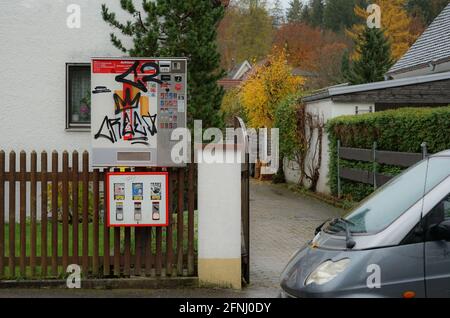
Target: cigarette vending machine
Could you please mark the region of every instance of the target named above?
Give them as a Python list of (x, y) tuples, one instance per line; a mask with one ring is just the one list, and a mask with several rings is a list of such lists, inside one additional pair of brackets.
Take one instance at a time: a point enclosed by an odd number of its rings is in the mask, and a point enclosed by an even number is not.
[(175, 167), (184, 165), (173, 162), (171, 158), (171, 148), (178, 141), (171, 141), (171, 134), (174, 129), (186, 127), (187, 97), (187, 60), (182, 58), (93, 58), (91, 72), (92, 95), (91, 100), (92, 153), (93, 167), (116, 167), (120, 166), (135, 167)]
[[(176, 128), (186, 128), (187, 98), (187, 60), (183, 58), (93, 58), (91, 70), (91, 120), (92, 166), (97, 167), (183, 167), (185, 163), (175, 163), (171, 157), (171, 149), (179, 140), (171, 140), (171, 134)], [(168, 172), (111, 172), (106, 175), (107, 221), (109, 226), (168, 226)]]

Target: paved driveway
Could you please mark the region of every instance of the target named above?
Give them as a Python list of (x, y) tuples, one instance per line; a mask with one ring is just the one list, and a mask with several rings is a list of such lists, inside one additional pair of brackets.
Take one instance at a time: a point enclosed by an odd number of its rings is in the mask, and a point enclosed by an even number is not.
[(247, 292), (251, 295), (272, 297), (278, 293), (279, 279), (281, 273), (292, 254), (313, 237), (315, 229), (328, 218), (342, 215), (342, 211), (320, 201), (294, 193), (282, 185), (273, 185), (269, 183), (253, 181), (251, 185), (250, 203), (251, 209), (251, 283)]
[(280, 274), (292, 254), (306, 242), (312, 238), (315, 228), (328, 218), (339, 215), (341, 211), (317, 200), (293, 193), (284, 186), (260, 182), (252, 182), (250, 198), (251, 214), (251, 285), (239, 292), (230, 290), (212, 289), (139, 290), (53, 290), (49, 289), (35, 290), (0, 290), (0, 297), (133, 297), (137, 298), (144, 297), (221, 297), (228, 298), (251, 297), (276, 297), (279, 291), (278, 286)]

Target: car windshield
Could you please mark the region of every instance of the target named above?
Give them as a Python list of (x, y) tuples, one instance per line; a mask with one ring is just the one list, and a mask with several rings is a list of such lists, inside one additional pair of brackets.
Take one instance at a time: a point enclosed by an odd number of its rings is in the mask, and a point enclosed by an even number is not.
[[(357, 208), (348, 214), (345, 218), (353, 224), (349, 226), (351, 232), (365, 234), (376, 233), (384, 229), (388, 226), (415, 204), (423, 197), (424, 193), (429, 191), (450, 175), (450, 158), (446, 157), (435, 157), (420, 162), (389, 182), (369, 197)], [(425, 184), (428, 169), (428, 181), (425, 187)], [(334, 232), (330, 227), (330, 232)]]

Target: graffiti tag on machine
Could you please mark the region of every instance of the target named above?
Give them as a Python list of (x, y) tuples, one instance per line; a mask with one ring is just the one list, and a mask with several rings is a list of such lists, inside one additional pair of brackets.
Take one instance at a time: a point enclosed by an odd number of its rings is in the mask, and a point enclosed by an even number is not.
[[(115, 77), (115, 81), (122, 84), (122, 90), (116, 90), (113, 95), (114, 109), (114, 117), (105, 116), (97, 132), (94, 137), (96, 139), (104, 138), (114, 144), (121, 140), (129, 142), (133, 145), (138, 144), (148, 145), (149, 137), (157, 135), (157, 114), (151, 114), (149, 110), (149, 97), (144, 93), (148, 93), (152, 96), (156, 95), (157, 87), (155, 87), (163, 82), (157, 78), (160, 73), (159, 65), (154, 62), (145, 62), (135, 61), (133, 65), (120, 74)], [(95, 87), (94, 94), (109, 92), (111, 91), (105, 87)]]

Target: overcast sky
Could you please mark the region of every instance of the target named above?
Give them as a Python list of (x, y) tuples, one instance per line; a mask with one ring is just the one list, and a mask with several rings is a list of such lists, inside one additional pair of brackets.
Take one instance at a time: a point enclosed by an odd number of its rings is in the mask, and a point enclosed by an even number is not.
[[(292, 0), (281, 0), (281, 1), (283, 4), (285, 9), (287, 9), (289, 6), (289, 2)], [(306, 0), (302, 0), (304, 3), (308, 1)], [(273, 0), (270, 1), (273, 3)]]

